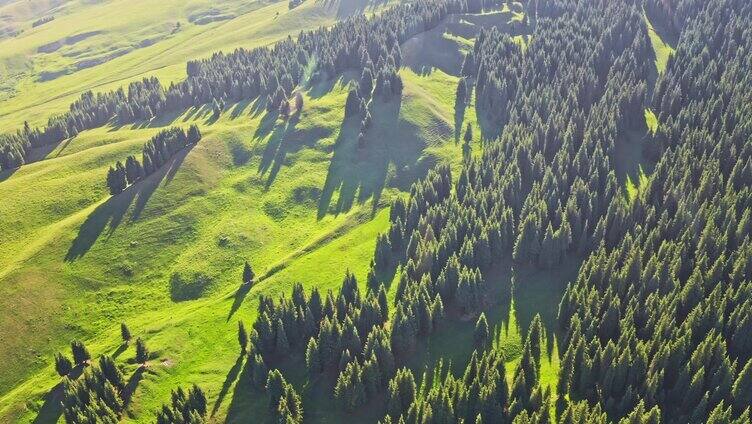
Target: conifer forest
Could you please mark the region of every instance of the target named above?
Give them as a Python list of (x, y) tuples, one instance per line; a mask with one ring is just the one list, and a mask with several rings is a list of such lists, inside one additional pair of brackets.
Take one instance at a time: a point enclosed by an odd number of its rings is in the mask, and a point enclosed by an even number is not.
[(46, 424), (376, 423), (381, 424), (752, 424), (752, 2), (745, 0), (153, 0), (0, 0), (0, 422)]

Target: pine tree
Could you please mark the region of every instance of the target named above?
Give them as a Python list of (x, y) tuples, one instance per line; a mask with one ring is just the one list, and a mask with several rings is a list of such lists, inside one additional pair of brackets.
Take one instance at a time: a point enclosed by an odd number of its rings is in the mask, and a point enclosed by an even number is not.
[(280, 318), (277, 322), (275, 331), (276, 335), (275, 345), (276, 353), (280, 355), (287, 355), (289, 352), (290, 346), (285, 329), (284, 324)]
[(302, 93), (300, 91), (296, 91), (295, 96), (295, 113), (299, 114), (300, 113), (301, 113), (303, 108), (304, 100)]
[(108, 171), (106, 184), (109, 190), (110, 194), (114, 196), (122, 192), (127, 186), (126, 173), (124, 167), (119, 161), (114, 169), (112, 166)]
[(190, 389), (188, 394), (187, 405), (201, 417), (205, 417), (207, 413), (207, 399), (205, 394), (203, 390), (195, 384)]
[(269, 372), (266, 384), (266, 388), (269, 400), (269, 405), (270, 409), (275, 410), (277, 409), (280, 400), (284, 393), (287, 383), (279, 370), (275, 369)]
[(473, 337), (474, 341), (475, 347), (482, 350), (487, 345), (489, 337), (489, 329), (487, 320), (485, 314), (481, 313), (476, 323)]
[(313, 376), (317, 375), (323, 370), (321, 356), (319, 348), (315, 338), (311, 338), (307, 345), (305, 356), (305, 361), (310, 375)]
[(191, 124), (187, 133), (187, 143), (189, 144), (193, 144), (197, 143), (201, 140), (202, 136), (200, 131), (197, 125), (196, 124)]
[(55, 354), (55, 368), (57, 373), (62, 377), (67, 376), (72, 370), (73, 366), (71, 362), (67, 357), (60, 353)]
[(260, 354), (251, 354), (249, 358), (250, 362), (250, 371), (251, 380), (254, 386), (258, 388), (263, 388), (267, 382), (269, 371)]
[(141, 366), (146, 366), (146, 362), (148, 361), (149, 356), (149, 352), (146, 346), (144, 341), (139, 337), (136, 341), (136, 355), (135, 357), (136, 363), (143, 365)]
[(100, 357), (99, 362), (99, 366), (100, 370), (106, 379), (116, 388), (120, 391), (123, 390), (126, 384), (124, 376), (111, 357), (106, 355)]
[(132, 338), (130, 331), (125, 322), (121, 322), (121, 337), (125, 345), (128, 345), (130, 341)]
[(75, 340), (71, 344), (71, 348), (72, 352), (73, 360), (76, 365), (86, 364), (91, 359), (91, 355), (85, 345), (80, 341)]
[(466, 127), (466, 130), (464, 136), (464, 143), (469, 145), (473, 139), (473, 133), (472, 126), (469, 122)]
[(752, 359), (750, 359), (741, 371), (733, 385), (732, 391), (733, 405), (736, 412), (740, 413), (746, 409), (752, 409)]

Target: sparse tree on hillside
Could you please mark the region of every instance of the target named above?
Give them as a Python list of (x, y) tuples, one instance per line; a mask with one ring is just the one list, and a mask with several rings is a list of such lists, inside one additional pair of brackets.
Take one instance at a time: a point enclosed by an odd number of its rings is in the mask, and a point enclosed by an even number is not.
[(141, 338), (137, 338), (136, 343), (136, 354), (135, 358), (136, 362), (142, 365), (142, 366), (146, 366), (146, 362), (148, 361), (149, 357), (149, 353), (148, 349), (145, 344), (145, 343)]
[(57, 373), (62, 377), (66, 376), (71, 372), (73, 367), (71, 361), (67, 357), (60, 353), (55, 354), (55, 368)]
[(301, 114), (304, 104), (304, 99), (302, 94), (300, 91), (296, 91), (295, 96), (295, 113), (299, 114), (300, 112)]
[(116, 168), (110, 167), (107, 175), (106, 184), (109, 190), (110, 194), (114, 196), (122, 192), (127, 186), (127, 181), (125, 169), (121, 162), (117, 162)]
[(192, 124), (189, 128), (188, 132), (187, 133), (187, 140), (188, 144), (194, 144), (198, 142), (202, 137), (201, 133), (197, 125), (196, 124)]
[(473, 140), (473, 134), (472, 125), (468, 122), (464, 136), (464, 141), (467, 145), (468, 144)]
[(129, 344), (129, 343), (132, 338), (131, 332), (130, 331), (125, 322), (121, 322), (121, 336), (123, 341), (125, 345)]
[(71, 347), (74, 363), (77, 365), (86, 364), (91, 359), (91, 355), (85, 345), (80, 341), (76, 340), (71, 343)]

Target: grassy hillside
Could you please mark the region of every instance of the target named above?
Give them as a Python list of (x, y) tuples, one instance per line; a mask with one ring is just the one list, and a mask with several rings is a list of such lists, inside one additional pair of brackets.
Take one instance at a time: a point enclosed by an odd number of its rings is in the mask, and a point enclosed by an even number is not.
[[(116, 351), (119, 321), (126, 320), (135, 332), (146, 337), (158, 363), (143, 376), (128, 413), (146, 423), (175, 386), (199, 378), (213, 399), (218, 399), (227, 372), (238, 357), (234, 331), (237, 319), (252, 321), (258, 294), (287, 294), (293, 282), (302, 281), (305, 286), (336, 287), (348, 267), (364, 282), (377, 233), (386, 228), (385, 212), (378, 207), (439, 160), (460, 161), (460, 146), (452, 142), (454, 78), (438, 70), (424, 77), (404, 70), (405, 92), (402, 101), (379, 105), (372, 145), (357, 150), (355, 136), (342, 122), (347, 79), (308, 89), (303, 114), (286, 123), (272, 118), (253, 104), (231, 104), (215, 123), (206, 111), (194, 110), (145, 125), (90, 130), (50, 152), (45, 160), (23, 167), (0, 184), (1, 197), (14, 196), (18, 201), (2, 203), (2, 243), (2, 311), (17, 310), (18, 314), (2, 314), (2, 370), (2, 416), (32, 421), (41, 413), (55, 415), (56, 376), (49, 364), (53, 353), (76, 337), (89, 341), (94, 354)], [(155, 174), (112, 199), (106, 194), (102, 179), (112, 162), (139, 151), (144, 141), (163, 126), (199, 123), (205, 136), (197, 146), (178, 155)], [(204, 299), (173, 303), (167, 280), (175, 271), (189, 277), (199, 271), (213, 279)], [(242, 261), (247, 258), (259, 269), (263, 280), (247, 294), (235, 296)], [(118, 360), (128, 361), (134, 352), (119, 352)], [(229, 398), (219, 406), (219, 415), (229, 407)]]
[[(0, 14), (18, 20), (15, 25), (25, 30), (14, 37), (0, 38), (0, 124), (0, 128), (16, 128), (26, 120), (33, 124), (45, 123), (50, 114), (64, 111), (85, 90), (105, 91), (127, 85), (131, 81), (154, 75), (166, 84), (185, 78), (185, 64), (188, 60), (207, 56), (216, 51), (270, 44), (290, 35), (297, 35), (300, 31), (334, 23), (338, 19), (354, 13), (374, 13), (389, 3), (366, 0), (344, 1), (324, 1), (310, 0), (291, 10), (286, 1), (255, 0), (248, 2), (195, 0), (191, 1), (115, 0), (100, 2), (75, 1), (63, 2), (56, 9), (42, 0), (35, 0), (29, 5), (21, 1), (0, 7)], [(32, 29), (31, 24), (37, 14), (27, 11), (33, 4), (41, 8), (45, 4), (46, 15), (55, 15), (55, 20)]]

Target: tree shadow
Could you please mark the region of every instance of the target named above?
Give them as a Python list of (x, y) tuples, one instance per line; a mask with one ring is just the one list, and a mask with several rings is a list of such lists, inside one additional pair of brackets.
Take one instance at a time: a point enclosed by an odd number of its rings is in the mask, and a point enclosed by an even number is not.
[(309, 85), (306, 92), (311, 99), (318, 99), (330, 93), (338, 84), (344, 86), (349, 84), (354, 81), (358, 81), (360, 76), (354, 71), (346, 71), (338, 77), (319, 79)]
[(218, 410), (221, 404), (228, 392), (233, 383), (236, 381), (244, 362), (245, 354), (241, 353), (238, 357), (235, 363), (228, 373), (212, 410), (211, 414), (212, 418)]
[(364, 13), (367, 9), (372, 8), (370, 9), (376, 8), (388, 2), (388, 0), (320, 0), (327, 8), (337, 8), (336, 15), (338, 19), (344, 19), (351, 16)]
[(300, 115), (296, 113), (286, 121), (282, 121), (275, 127), (266, 143), (259, 165), (259, 173), (263, 175), (268, 173), (265, 185), (265, 189), (269, 188), (276, 178), (283, 164), (285, 164), (287, 154), (297, 151), (306, 146), (310, 147), (316, 145), (320, 139), (327, 137), (332, 133), (328, 127), (319, 125), (311, 126), (298, 130), (297, 126), (300, 121)]
[(134, 222), (138, 220), (148, 201), (164, 179), (166, 187), (174, 178), (177, 172), (182, 165), (186, 157), (195, 146), (197, 144), (191, 144), (182, 149), (170, 158), (170, 160), (149, 177), (142, 182), (143, 184), (140, 189), (136, 194), (136, 199), (133, 211), (128, 222)]
[[(24, 160), (24, 165), (44, 160), (50, 158), (50, 154), (54, 152), (59, 146), (63, 146), (59, 152), (54, 157), (59, 156), (63, 149), (64, 149), (77, 137), (75, 136), (64, 139), (58, 142), (47, 144), (32, 148), (28, 152)], [(0, 177), (0, 182), (4, 180)]]
[(249, 98), (248, 100), (244, 100), (234, 104), (230, 112), (230, 118), (234, 120), (241, 116), (252, 102)]
[(143, 378), (146, 368), (141, 366), (139, 366), (129, 379), (125, 387), (122, 392), (122, 396), (124, 403), (124, 407), (128, 408), (127, 407), (130, 403), (135, 392), (140, 382)]
[(121, 343), (117, 348), (111, 355), (114, 358), (112, 359), (119, 357), (126, 349), (127, 351), (128, 345), (125, 343)]
[[(407, 121), (400, 119), (401, 99), (395, 99), (385, 102), (375, 98), (373, 108), (372, 125), (365, 135), (364, 146), (359, 146), (357, 140), (360, 127), (360, 117), (347, 119), (341, 125), (332, 156), (326, 179), (318, 203), (318, 219), (322, 218), (328, 213), (338, 214), (349, 211), (356, 201), (361, 205), (371, 198), (376, 210), (383, 189), (387, 185), (406, 189), (416, 177), (423, 175), (432, 164), (420, 157), (426, 142), (419, 136), (420, 129)], [(335, 193), (339, 193), (336, 202), (332, 205)]]
[(273, 134), (279, 137), (273, 137), (269, 140), (260, 164), (260, 171), (262, 175), (268, 170), (269, 172), (265, 185), (265, 189), (269, 188), (271, 184), (275, 179), (283, 163), (288, 150), (291, 146), (287, 139), (288, 134), (293, 133), (299, 120), (299, 114), (296, 114), (278, 127), (282, 128), (279, 132), (275, 130)]
[(16, 168), (7, 169), (0, 171), (0, 183), (1, 183), (7, 180), (20, 169), (20, 167), (16, 167)]
[(477, 123), (480, 130), (481, 140), (483, 143), (498, 139), (508, 120), (505, 110), (502, 117), (491, 117), (488, 112), (478, 107), (476, 102), (476, 113)]
[(71, 262), (85, 255), (93, 245), (106, 228), (108, 228), (108, 236), (112, 234), (122, 221), (123, 217), (130, 206), (140, 188), (153, 175), (144, 180), (137, 183), (129, 187), (121, 193), (115, 196), (108, 198), (104, 203), (100, 205), (90, 214), (79, 228), (78, 233), (68, 250), (65, 257), (65, 262)]
[(152, 174), (127, 188), (118, 195), (112, 196), (94, 210), (86, 219), (79, 229), (78, 233), (68, 250), (65, 257), (65, 262), (71, 262), (85, 255), (107, 227), (107, 237), (111, 236), (121, 223), (126, 213), (135, 199), (135, 204), (129, 222), (137, 221), (149, 199), (165, 177), (167, 177), (167, 184), (171, 181), (178, 169), (182, 164), (186, 156), (195, 145), (189, 145), (177, 153), (165, 164)]
[(422, 76), (430, 75), (434, 69), (438, 69), (449, 75), (459, 76), (464, 56), (460, 49), (460, 45), (457, 41), (444, 37), (444, 31), (445, 25), (442, 25), (437, 28), (414, 36), (401, 45), (401, 50), (404, 64), (408, 67), (415, 73)]
[(246, 296), (251, 289), (252, 288), (251, 284), (242, 284), (238, 289), (234, 295), (234, 300), (227, 318), (226, 322), (228, 322), (239, 308), (243, 302)]
[(63, 411), (62, 405), (63, 393), (63, 383), (59, 381), (44, 397), (44, 402), (37, 414), (32, 424), (39, 424), (54, 423), (58, 421)]
[(254, 140), (261, 139), (268, 135), (275, 127), (276, 122), (279, 115), (277, 111), (267, 111), (255, 131), (253, 137)]
[(249, 362), (246, 360), (234, 389), (233, 395), (229, 405), (226, 418), (224, 422), (229, 423), (264, 422), (258, 415), (257, 412), (267, 410), (266, 403), (266, 397), (259, 391), (254, 388), (252, 384), (250, 375)]
[(455, 143), (459, 142), (462, 131), (467, 104), (458, 100), (460, 100), (457, 96), (455, 99), (454, 128), (454, 137)]

